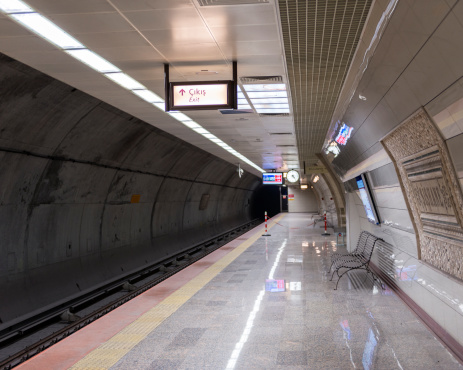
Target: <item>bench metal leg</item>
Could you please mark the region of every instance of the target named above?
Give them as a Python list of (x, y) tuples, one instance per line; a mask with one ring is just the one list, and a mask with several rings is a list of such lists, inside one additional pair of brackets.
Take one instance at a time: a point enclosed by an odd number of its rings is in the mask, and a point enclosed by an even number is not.
[[(335, 273), (337, 273), (337, 271), (339, 270), (335, 269), (332, 274), (330, 281), (332, 281)], [(338, 275), (339, 277), (339, 274)]]
[(330, 273), (333, 265), (335, 263), (334, 260), (330, 266), (329, 271), (328, 269), (328, 273)]

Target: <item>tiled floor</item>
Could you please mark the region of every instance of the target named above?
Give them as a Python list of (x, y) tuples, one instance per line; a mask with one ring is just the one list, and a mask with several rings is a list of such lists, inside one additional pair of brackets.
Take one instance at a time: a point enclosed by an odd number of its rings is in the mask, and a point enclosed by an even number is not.
[[(111, 368), (116, 369), (269, 369), (282, 368), (321, 369), (459, 369), (463, 368), (406, 306), (389, 289), (383, 290), (366, 277), (364, 272), (352, 273), (341, 280), (338, 290), (334, 290), (335, 283), (329, 281), (330, 275), (325, 272), (329, 269), (330, 255), (336, 248), (334, 237), (321, 237), (322, 230), (311, 227), (310, 214), (288, 214), (270, 230), (271, 236), (261, 237), (215, 277), (160, 324)], [(278, 289), (284, 288), (283, 292), (271, 292)]]

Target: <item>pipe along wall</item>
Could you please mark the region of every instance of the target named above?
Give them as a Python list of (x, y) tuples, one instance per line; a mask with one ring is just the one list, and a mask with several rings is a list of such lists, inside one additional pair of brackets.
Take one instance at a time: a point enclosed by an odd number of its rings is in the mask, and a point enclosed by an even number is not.
[(134, 270), (167, 258), (193, 245), (257, 217), (251, 210), (263, 208), (253, 203), (260, 186), (261, 179), (249, 173), (239, 179), (235, 166), (88, 95), (12, 59), (0, 53), (0, 302), (0, 329), (53, 305)]

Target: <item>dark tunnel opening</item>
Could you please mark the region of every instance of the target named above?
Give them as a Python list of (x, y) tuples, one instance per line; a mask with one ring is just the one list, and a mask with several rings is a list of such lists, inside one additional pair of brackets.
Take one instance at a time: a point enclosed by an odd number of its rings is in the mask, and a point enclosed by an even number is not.
[(255, 218), (264, 219), (264, 215), (266, 210), (269, 218), (270, 218), (280, 213), (280, 187), (277, 185), (262, 185), (255, 191), (253, 195), (252, 210), (252, 217)]

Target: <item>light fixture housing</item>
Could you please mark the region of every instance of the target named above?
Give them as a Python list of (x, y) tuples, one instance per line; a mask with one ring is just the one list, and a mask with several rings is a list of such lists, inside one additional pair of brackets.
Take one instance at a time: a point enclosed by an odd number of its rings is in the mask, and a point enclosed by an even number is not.
[(34, 12), (32, 13), (18, 13), (10, 14), (11, 17), (30, 30), (55, 45), (62, 49), (83, 49), (86, 47), (73, 37), (50, 21), (39, 13)]
[(118, 72), (114, 73), (105, 73), (104, 76), (105, 76), (121, 86), (129, 90), (142, 90), (146, 89), (144, 86), (134, 79), (128, 75), (122, 72)]
[(98, 72), (102, 73), (121, 72), (120, 69), (115, 66), (97, 54), (92, 51), (88, 49), (70, 49), (64, 51), (74, 58), (85, 64)]

